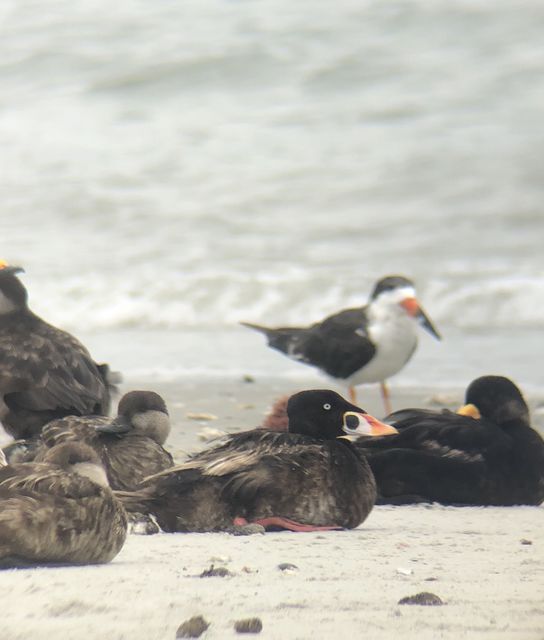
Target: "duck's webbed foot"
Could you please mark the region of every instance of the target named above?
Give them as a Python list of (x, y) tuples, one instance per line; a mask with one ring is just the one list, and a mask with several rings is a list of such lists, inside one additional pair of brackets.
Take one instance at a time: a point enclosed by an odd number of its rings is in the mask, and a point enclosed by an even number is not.
[(151, 535), (159, 533), (162, 531), (152, 515), (133, 512), (128, 512), (129, 527), (130, 533), (141, 535)]
[[(326, 525), (326, 526), (301, 523), (279, 516), (271, 516), (254, 520), (251, 524), (259, 525), (268, 531), (287, 530), (295, 532), (311, 532), (337, 530), (344, 528), (337, 525)], [(238, 517), (234, 519), (234, 525), (247, 525), (247, 520), (244, 518)]]

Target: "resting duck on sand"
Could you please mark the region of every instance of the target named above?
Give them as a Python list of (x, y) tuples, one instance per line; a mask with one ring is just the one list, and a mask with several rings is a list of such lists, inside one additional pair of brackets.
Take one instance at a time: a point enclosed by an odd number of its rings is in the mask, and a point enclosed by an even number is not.
[(92, 564), (109, 562), (122, 548), (127, 532), (127, 517), (123, 506), (114, 496), (108, 485), (105, 472), (96, 453), (89, 447), (80, 443), (67, 443), (48, 450), (43, 462), (9, 465), (0, 467), (0, 567), (28, 566), (51, 563), (60, 564)]
[(0, 421), (8, 433), (15, 438), (30, 438), (38, 436), (43, 425), (55, 419), (70, 415), (108, 415), (114, 376), (107, 365), (94, 362), (86, 348), (73, 336), (49, 324), (33, 313), (28, 306), (26, 289), (16, 275), (24, 269), (0, 261)]
[(333, 391), (313, 390), (294, 394), (288, 401), (289, 433), (278, 433), (256, 430), (230, 435), (222, 443), (191, 458), (185, 463), (147, 479), (136, 492), (117, 492), (127, 509), (153, 514), (164, 531), (174, 532), (228, 530), (235, 525), (255, 524), (301, 531), (356, 527), (364, 521), (374, 504), (376, 493), (374, 478), (364, 458), (355, 448), (348, 437), (364, 435), (381, 435), (397, 432), (393, 428), (383, 424)]
[(117, 417), (113, 418), (98, 416), (71, 416), (50, 422), (43, 428), (41, 438), (36, 441), (18, 441), (3, 448), (9, 459), (43, 460), (50, 448), (65, 442), (82, 442), (92, 447), (99, 456), (106, 471), (109, 483), (113, 489), (132, 490), (146, 477), (173, 466), (172, 456), (163, 447), (170, 431), (170, 421), (166, 405), (161, 396), (153, 391), (137, 391), (127, 392), (119, 401)]
[(366, 455), (376, 479), (380, 503), (440, 502), (444, 504), (475, 505), (539, 505), (544, 499), (544, 440), (530, 425), (528, 407), (520, 391), (509, 379), (499, 376), (483, 376), (473, 381), (466, 390), (466, 405), (457, 412), (408, 409), (395, 412), (385, 419), (401, 432), (392, 438), (360, 440), (354, 445)]

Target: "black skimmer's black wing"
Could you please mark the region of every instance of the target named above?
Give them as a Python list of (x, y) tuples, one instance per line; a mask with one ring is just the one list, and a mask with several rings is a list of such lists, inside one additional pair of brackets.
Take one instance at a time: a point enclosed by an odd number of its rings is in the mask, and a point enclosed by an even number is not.
[(376, 349), (367, 332), (368, 321), (366, 316), (365, 307), (344, 310), (308, 327), (290, 327), (270, 328), (250, 323), (242, 322), (243, 325), (257, 330), (266, 335), (269, 346), (284, 353), (294, 360), (316, 367), (334, 378), (345, 379), (366, 365), (374, 356)]

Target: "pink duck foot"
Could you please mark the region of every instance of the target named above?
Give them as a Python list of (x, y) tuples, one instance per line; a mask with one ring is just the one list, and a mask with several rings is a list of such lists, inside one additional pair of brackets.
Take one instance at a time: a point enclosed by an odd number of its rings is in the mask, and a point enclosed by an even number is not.
[(273, 516), (255, 520), (250, 523), (244, 517), (238, 517), (234, 518), (233, 523), (236, 526), (243, 526), (249, 524), (259, 524), (267, 530), (272, 529), (283, 529), (296, 532), (313, 532), (322, 531), (341, 530), (344, 528), (336, 525), (326, 526), (321, 526), (299, 523), (289, 519), (277, 516)]

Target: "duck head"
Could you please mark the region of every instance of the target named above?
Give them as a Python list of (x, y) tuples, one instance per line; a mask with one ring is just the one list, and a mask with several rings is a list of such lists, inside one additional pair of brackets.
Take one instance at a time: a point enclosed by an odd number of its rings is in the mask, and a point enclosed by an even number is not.
[(529, 409), (519, 389), (511, 380), (502, 376), (487, 375), (478, 378), (471, 382), (466, 391), (465, 398), (465, 405), (458, 410), (459, 414), (470, 416), (477, 419), (482, 418), (489, 420), (499, 426), (504, 426), (508, 424), (529, 424)]
[(118, 414), (113, 420), (106, 424), (97, 426), (96, 431), (121, 435), (132, 432), (149, 437), (162, 445), (166, 440), (170, 431), (170, 422), (167, 408), (162, 396), (152, 391), (135, 390), (125, 394), (121, 399), (118, 406)]
[(394, 427), (384, 424), (360, 408), (347, 401), (337, 393), (331, 390), (306, 390), (293, 395), (289, 398), (287, 405), (287, 413), (289, 420), (289, 431), (310, 436), (319, 439), (332, 439), (340, 437), (378, 436), (398, 433)]
[(65, 471), (77, 474), (86, 477), (98, 485), (105, 487), (109, 486), (106, 472), (98, 455), (93, 449), (84, 443), (76, 442), (67, 442), (67, 443), (56, 445), (47, 451), (42, 461), (57, 465)]

